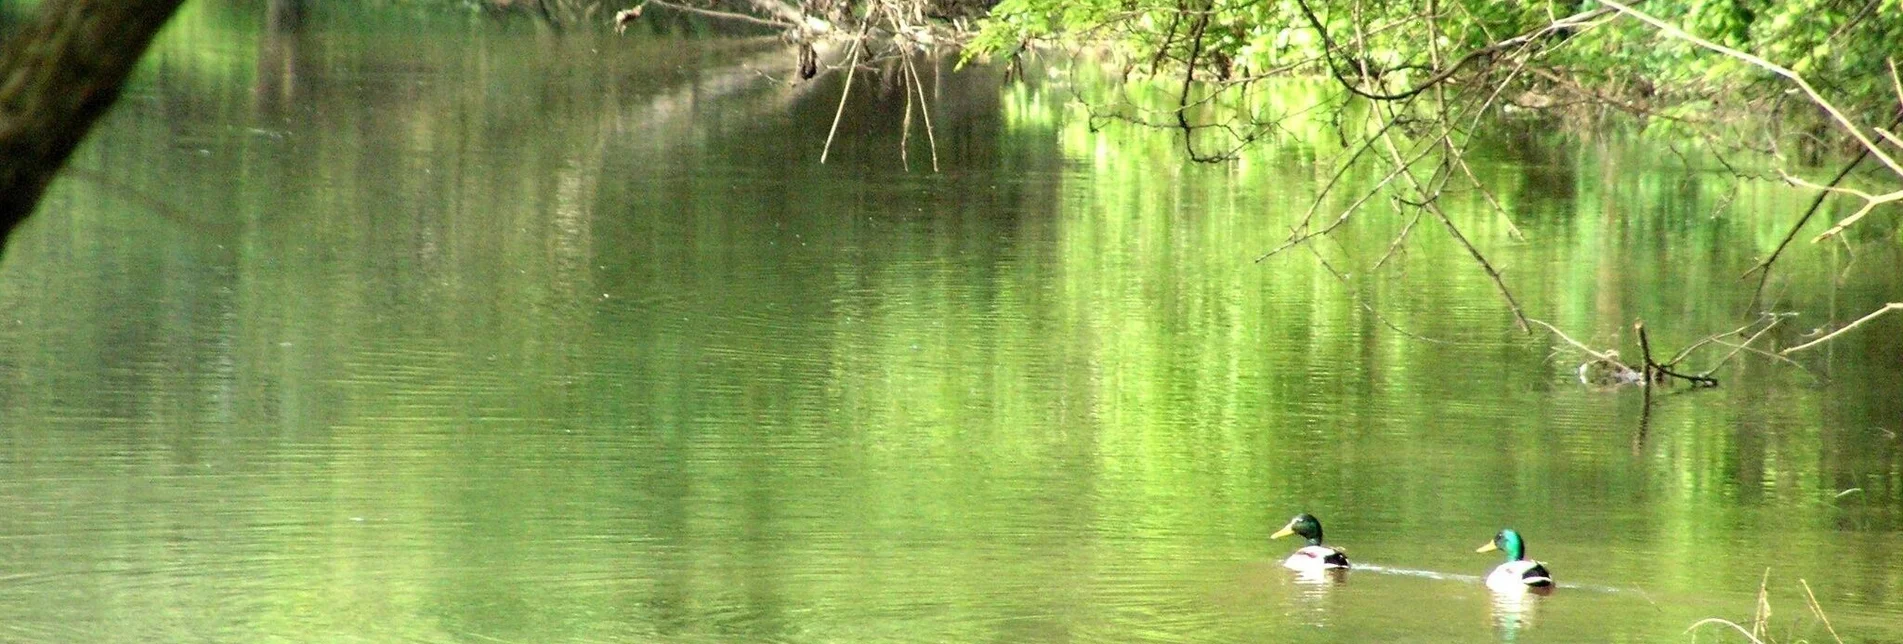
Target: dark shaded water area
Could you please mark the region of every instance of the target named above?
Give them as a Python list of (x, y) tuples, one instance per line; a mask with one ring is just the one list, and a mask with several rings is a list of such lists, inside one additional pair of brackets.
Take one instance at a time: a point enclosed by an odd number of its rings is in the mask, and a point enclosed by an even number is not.
[[(773, 41), (624, 37), (422, 10), (310, 12), (296, 29), (275, 28), (247, 4), (190, 5), (0, 265), (0, 641), (846, 642), (1677, 641), (1702, 617), (1749, 618), (1765, 582), (1779, 640), (1830, 637), (1805, 605), (1804, 580), (1844, 641), (1903, 642), (1903, 344), (1892, 319), (1785, 364), (1740, 354), (1715, 390), (1661, 392), (1647, 409), (1638, 391), (1582, 387), (1556, 340), (1517, 332), (1491, 283), (1441, 230), (1427, 225), (1383, 273), (1364, 274), (1407, 220), (1384, 204), (1315, 252), (1354, 275), (1338, 280), (1305, 251), (1253, 262), (1283, 240), (1329, 174), (1332, 134), (1292, 135), (1221, 166), (1187, 162), (1172, 133), (1117, 125), (1093, 130), (1069, 103), (1085, 80), (1006, 85), (986, 66), (926, 68), (941, 173), (914, 129), (907, 169), (898, 156), (905, 93), (888, 77), (858, 78), (831, 160), (818, 164), (842, 78), (786, 85), (790, 55)], [(1518, 120), (1502, 124), (1474, 166), (1511, 212), (1524, 242), (1474, 194), (1449, 198), (1467, 233), (1492, 254), (1530, 313), (1599, 346), (1627, 342), (1636, 319), (1672, 348), (1745, 322), (1752, 283), (1736, 277), (1773, 247), (1809, 195), (1682, 160), (1661, 142), (1631, 137), (1564, 138)], [(1774, 333), (1786, 346), (1898, 297), (1900, 249), (1883, 222), (1845, 246), (1800, 247), (1771, 281), (1774, 309), (1799, 313)], [(1495, 597), (1478, 580), (1499, 560), (1472, 549), (1511, 525), (1566, 586), (1548, 597)], [(1315, 584), (1278, 567), (1295, 545), (1267, 537), (1300, 510), (1313, 513), (1364, 568)]]

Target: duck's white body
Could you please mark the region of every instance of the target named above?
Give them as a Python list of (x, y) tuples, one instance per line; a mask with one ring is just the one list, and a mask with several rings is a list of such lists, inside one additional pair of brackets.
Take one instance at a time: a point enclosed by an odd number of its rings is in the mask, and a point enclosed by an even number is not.
[(1287, 568), (1299, 571), (1316, 571), (1334, 569), (1345, 569), (1349, 567), (1345, 554), (1338, 550), (1325, 546), (1309, 545), (1299, 549), (1289, 556), (1282, 564)]
[(1533, 588), (1551, 587), (1554, 583), (1549, 573), (1541, 562), (1529, 560), (1513, 560), (1505, 563), (1495, 568), (1486, 578), (1486, 583), (1489, 588), (1499, 591), (1523, 591)]

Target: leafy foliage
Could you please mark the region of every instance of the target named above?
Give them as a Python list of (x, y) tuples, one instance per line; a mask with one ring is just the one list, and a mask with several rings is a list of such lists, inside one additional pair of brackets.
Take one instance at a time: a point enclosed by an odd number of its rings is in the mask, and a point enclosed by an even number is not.
[[(1476, 0), (1376, 3), (1351, 0), (1005, 0), (995, 8), (967, 55), (1011, 55), (1027, 44), (1103, 47), (1123, 57), (1128, 71), (1151, 74), (1188, 74), (1203, 81), (1324, 72), (1327, 61), (1356, 77), (1417, 78), (1462, 55), (1537, 29), (1563, 18), (1601, 7), (1587, 0), (1512, 1)], [(1903, 0), (1836, 1), (1698, 0), (1690, 3), (1645, 5), (1646, 10), (1714, 41), (1780, 62), (1813, 77), (1813, 82), (1867, 110), (1894, 105), (1886, 59), (1903, 39)], [(1522, 88), (1554, 83), (1553, 75), (1607, 97), (1648, 98), (1664, 92), (1677, 101), (1728, 99), (1747, 101), (1775, 96), (1783, 88), (1759, 82), (1766, 74), (1663, 37), (1644, 24), (1610, 15), (1578, 28), (1555, 31), (1544, 54), (1530, 66), (1555, 74), (1523, 74), (1517, 81)], [(1336, 51), (1326, 52), (1324, 42), (1334, 42)], [(1326, 39), (1314, 26), (1326, 27)]]

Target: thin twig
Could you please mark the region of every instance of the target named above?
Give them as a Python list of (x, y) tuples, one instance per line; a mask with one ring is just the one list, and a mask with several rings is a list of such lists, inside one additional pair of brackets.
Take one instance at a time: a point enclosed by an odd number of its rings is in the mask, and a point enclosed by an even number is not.
[(1754, 620), (1752, 635), (1754, 639), (1764, 635), (1768, 628), (1768, 623), (1771, 613), (1771, 609), (1768, 598), (1768, 579), (1771, 569), (1767, 567), (1761, 578), (1761, 583), (1756, 598), (1756, 606), (1754, 612)]
[(1393, 171), (1383, 178), (1371, 189), (1366, 191), (1343, 211), (1335, 221), (1321, 231), (1309, 234), (1303, 234), (1309, 227), (1315, 213), (1335, 186), (1357, 162), (1361, 155), (1372, 149), (1379, 136), (1399, 123), (1399, 118), (1388, 120), (1374, 135), (1364, 139), (1347, 155), (1347, 159), (1336, 165), (1335, 171), (1322, 186), (1302, 217), (1292, 229), (1289, 241), (1257, 257), (1254, 262), (1259, 263), (1292, 247), (1315, 237), (1328, 234), (1343, 222), (1382, 187), (1398, 176), (1399, 170)]
[(920, 104), (920, 113), (925, 125), (932, 162), (933, 171), (938, 172), (939, 168), (934, 129), (930, 116), (931, 104), (927, 98), (915, 64), (912, 61), (908, 54), (904, 61), (911, 70), (910, 78), (917, 93)]
[(848, 73), (836, 111), (820, 159), (821, 164), (826, 163), (832, 143), (837, 132), (856, 72), (858, 56), (864, 40), (869, 23), (869, 18), (862, 21), (859, 35), (853, 39), (848, 62)]
[(1830, 340), (1880, 316), (1891, 311), (1903, 309), (1903, 302), (1892, 302), (1826, 335), (1815, 340), (1779, 351), (1779, 355), (1787, 355), (1799, 351), (1805, 350)]
[[(1516, 47), (1570, 27), (1586, 23), (1612, 12), (1606, 8), (1598, 8), (1575, 14), (1511, 38), (1469, 51), (1410, 89), (1395, 94), (1378, 94), (1364, 90), (1345, 78), (1331, 57), (1325, 64), (1336, 80), (1350, 92), (1371, 100), (1393, 101), (1410, 98), (1438, 85), (1450, 78), (1470, 62), (1484, 58), (1494, 53)], [(1304, 0), (1296, 0), (1298, 8), (1323, 41), (1324, 52), (1334, 51), (1333, 40), (1326, 27)]]
[[(1802, 216), (1794, 223), (1770, 255), (1743, 274), (1741, 278), (1748, 277), (1754, 272), (1760, 272), (1759, 282), (1753, 293), (1751, 311), (1757, 311), (1762, 301), (1762, 295), (1769, 278), (1771, 268), (1808, 222), (1818, 212), (1828, 196), (1829, 192), (1822, 192), (1814, 197)], [(1848, 163), (1825, 185), (1835, 186), (1847, 178), (1869, 155), (1868, 149), (1862, 151)], [(1890, 127), (1896, 127), (1903, 122), (1903, 111), (1892, 122)]]
[[(1866, 196), (1866, 200), (1863, 206), (1852, 214), (1842, 219), (1825, 231), (1809, 240), (1814, 243), (1833, 237), (1858, 221), (1878, 206), (1889, 203), (1903, 201), (1903, 189), (1882, 195)], [(1839, 188), (1835, 190), (1842, 191), (1846, 189)]]
[[(1838, 644), (1843, 644), (1843, 641), (1834, 629), (1829, 620), (1822, 610), (1814, 594), (1806, 581), (1800, 578), (1800, 583), (1805, 590), (1809, 606), (1815, 615), (1823, 622), (1827, 630)], [(1840, 492), (1839, 497), (1843, 496)]]
[(1526, 318), (1517, 300), (1505, 283), (1500, 273), (1492, 264), (1467, 238), (1459, 228), (1433, 200), (1432, 195), (1402, 160), (1401, 153), (1393, 141), (1392, 131), (1385, 131), (1380, 137), (1390, 157), (1402, 170), (1401, 175), (1415, 192), (1422, 197), (1421, 206), (1441, 222), (1453, 238), (1462, 245), (1493, 282), (1508, 305), (1517, 327), (1523, 333), (1530, 333)]
[(1695, 631), (1701, 627), (1710, 624), (1716, 624), (1730, 627), (1736, 630), (1754, 644), (1767, 644), (1749, 630), (1734, 622), (1720, 618), (1708, 618), (1697, 622), (1687, 629), (1687, 634)]
[[(1257, 257), (1255, 261), (1259, 263), (1288, 249), (1319, 237), (1327, 236), (1341, 226), (1356, 212), (1411, 165), (1418, 162), (1433, 150), (1432, 148), (1423, 146), (1419, 153), (1406, 160), (1406, 165), (1400, 165), (1362, 193), (1355, 201), (1346, 206), (1338, 216), (1326, 226), (1317, 231), (1295, 234), (1281, 245)], [(1311, 217), (1315, 206), (1321, 202), (1324, 196), (1318, 194), (1309, 211)], [(1298, 223), (1297, 231), (1305, 229), (1308, 223), (1306, 215), (1304, 220)]]
[(1392, 241), (1386, 251), (1371, 268), (1370, 272), (1379, 271), (1385, 263), (1395, 256), (1398, 250), (1403, 247), (1406, 240), (1415, 226), (1419, 222), (1421, 217), (1420, 213), (1416, 212), (1414, 217), (1410, 218), (1403, 228)]
[(1312, 245), (1303, 246), (1312, 253), (1319, 264), (1348, 290), (1350, 298), (1379, 322), (1391, 330), (1413, 339), (1438, 344), (1445, 344), (1447, 341), (1421, 335), (1402, 328), (1382, 314), (1371, 304), (1367, 302), (1356, 293), (1350, 280), (1325, 259)]
[(1534, 318), (1528, 318), (1528, 322), (1545, 328), (1579, 350), (1599, 360), (1614, 364), (1632, 370), (1618, 360), (1616, 352), (1609, 351), (1603, 352), (1594, 349), (1574, 339), (1550, 323)]
[(1784, 357), (1751, 347), (1751, 345), (1781, 323), (1785, 315), (1771, 315), (1769, 324), (1756, 332), (1740, 344), (1733, 344), (1714, 338), (1713, 342), (1734, 348), (1732, 352), (1727, 354), (1703, 373), (1708, 374), (1714, 372), (1725, 364), (1741, 351), (1751, 351), (1759, 354), (1776, 358), (1796, 365), (1796, 362)]
[[(1789, 364), (1809, 373), (1809, 368), (1791, 358), (1744, 344), (1738, 344), (1722, 340), (1715, 340), (1715, 344), (1736, 349), (1732, 354), (1728, 354), (1725, 360), (1727, 361), (1739, 351), (1748, 352)], [(1714, 366), (1713, 371), (1718, 367)]]
[(640, 8), (650, 4), (673, 10), (715, 18), (739, 21), (773, 27), (779, 29), (796, 29), (798, 25), (781, 21), (765, 19), (752, 15), (714, 10), (669, 2), (665, 0), (646, 0), (635, 8), (627, 11), (633, 11), (636, 16), (640, 15)]
[[(906, 103), (901, 125), (901, 140), (899, 148), (903, 171), (910, 173), (909, 160), (909, 137), (912, 118), (914, 94), (911, 90), (911, 86), (907, 78), (910, 73), (909, 65), (901, 70), (901, 83), (905, 85), (905, 95)], [(902, 53), (902, 56), (906, 56), (909, 63), (909, 54)]]
[(1760, 318), (1730, 331), (1710, 335), (1682, 349), (1664, 364), (1671, 366), (1675, 366), (1686, 358), (1697, 349), (1722, 337), (1740, 334), (1764, 320), (1761, 316)]

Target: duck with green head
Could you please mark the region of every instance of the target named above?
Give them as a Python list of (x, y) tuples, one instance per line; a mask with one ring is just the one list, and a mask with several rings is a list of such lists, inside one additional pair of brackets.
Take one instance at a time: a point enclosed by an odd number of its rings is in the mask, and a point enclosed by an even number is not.
[(1525, 558), (1526, 551), (1524, 540), (1514, 529), (1503, 529), (1489, 542), (1478, 548), (1475, 552), (1504, 551), (1507, 561), (1493, 570), (1486, 579), (1486, 584), (1492, 589), (1506, 591), (1522, 591), (1530, 589), (1550, 589), (1554, 584), (1554, 580), (1543, 563)]
[(1323, 534), (1321, 525), (1315, 517), (1306, 513), (1296, 515), (1284, 528), (1271, 535), (1272, 539), (1293, 535), (1298, 535), (1306, 539), (1306, 545), (1298, 549), (1284, 561), (1284, 566), (1296, 571), (1315, 571), (1349, 568), (1349, 562), (1344, 552), (1335, 548), (1323, 545)]

